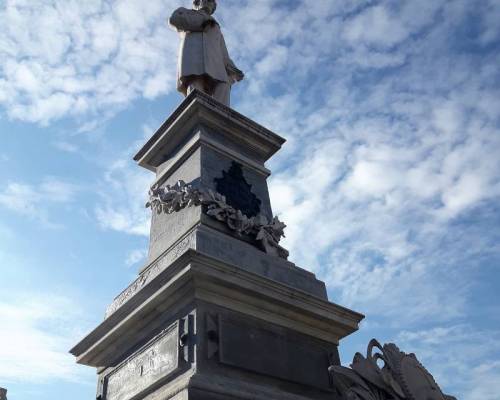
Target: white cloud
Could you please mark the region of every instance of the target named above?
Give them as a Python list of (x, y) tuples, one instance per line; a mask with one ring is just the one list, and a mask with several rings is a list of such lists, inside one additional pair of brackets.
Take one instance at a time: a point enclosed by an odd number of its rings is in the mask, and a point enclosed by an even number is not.
[(103, 202), (97, 206), (95, 211), (98, 221), (102, 228), (115, 230), (121, 232), (137, 235), (148, 236), (151, 216), (150, 211), (145, 208), (149, 187), (152, 182), (153, 178), (151, 174), (138, 168), (138, 167), (131, 162), (123, 160), (115, 162), (107, 171), (103, 183), (103, 187), (100, 192)]
[(492, 360), (492, 361), (480, 363), (479, 365), (474, 366), (468, 374), (469, 382), (469, 388), (465, 395), (468, 400), (496, 400), (498, 397), (497, 385), (500, 380), (500, 361), (496, 360)]
[(485, 45), (489, 44), (495, 41), (500, 35), (500, 27), (498, 21), (500, 18), (500, 5), (497, 1), (493, 0), (488, 0), (483, 3), (484, 8), (485, 6), (485, 11), (482, 16), (483, 20), (483, 25), (484, 29), (480, 37), (481, 43)]
[(413, 34), (420, 31), (432, 23), (437, 12), (442, 8), (443, 2), (436, 1), (423, 0), (417, 3), (409, 1), (402, 2), (397, 5), (393, 2), (388, 1), (367, 8), (359, 14), (356, 14), (345, 22), (342, 33), (344, 39), (353, 46), (358, 46), (363, 44), (385, 48), (391, 47), (400, 44), (409, 38)]
[(170, 92), (175, 86), (175, 62), (169, 62), (176, 57), (178, 41), (175, 33), (167, 27), (165, 13), (176, 5), (171, 2), (158, 0), (145, 3), (137, 0), (124, 0), (109, 2), (99, 0), (81, 3), (55, 0), (44, 3), (30, 2), (8, 2), (0, 10), (0, 25), (4, 27), (0, 36), (0, 103), (6, 110), (9, 117), (25, 121), (47, 124), (53, 120), (69, 116), (109, 114), (127, 105), (132, 100), (143, 95), (149, 99)]
[(500, 332), (493, 330), (482, 330), (467, 324), (439, 326), (424, 330), (406, 331), (401, 332), (396, 339), (403, 351), (414, 352), (427, 369), (432, 373), (444, 391), (452, 395), (464, 394), (459, 397), (469, 400), (494, 400), (498, 397), (494, 387), (500, 376), (500, 364), (497, 359), (500, 354)]
[[(464, 0), (382, 1), (302, 2), (292, 10), (273, 1), (252, 2), (248, 6), (229, 0), (217, 12), (233, 58), (247, 74), (247, 80), (234, 88), (235, 108), (288, 138), (285, 148), (269, 163), (274, 172), (270, 185), (273, 207), (288, 226), (284, 243), (299, 266), (312, 269), (331, 287), (334, 300), (367, 313), (369, 318), (396, 330), (432, 323), (441, 326), (470, 316), (471, 285), (477, 281), (481, 259), (498, 251), (498, 228), (480, 212), (496, 206), (500, 193), (498, 120), (500, 116), (499, 55), (485, 48), (499, 39), (496, 1), (488, 1), (481, 7)], [(126, 106), (137, 97), (153, 98), (173, 89), (178, 37), (165, 26), (165, 15), (182, 2), (139, 1), (126, 0), (118, 2), (50, 3), (40, 19), (42, 30), (29, 22), (38, 10), (34, 2), (21, 10), (14, 5), (2, 12), (0, 22), (10, 28), (0, 36), (0, 98), (10, 117), (45, 122), (68, 115), (91, 115)], [(152, 176), (126, 161), (119, 161), (109, 168), (100, 191), (102, 201), (95, 210), (102, 227), (145, 236), (149, 233), (150, 212), (143, 207)], [(498, 366), (463, 336), (467, 348), (478, 351), (472, 372), (476, 385), (460, 389), (470, 399), (492, 396), (486, 388), (497, 376)], [(451, 385), (459, 381), (453, 370), (437, 370), (439, 381)], [(444, 357), (426, 338), (420, 338), (424, 346), (416, 353), (429, 360), (426, 349)], [(34, 194), (36, 187), (6, 188), (1, 194)], [(477, 16), (477, 36), (465, 34), (472, 15)], [(443, 340), (438, 347), (446, 349), (447, 337), (436, 329), (428, 334)], [(473, 334), (468, 327), (457, 329), (465, 335)], [(37, 33), (24, 32), (22, 25)], [(84, 130), (95, 126), (90, 120)]]
[(52, 205), (71, 203), (80, 189), (77, 185), (63, 181), (53, 177), (46, 177), (40, 184), (34, 185), (18, 182), (9, 182), (3, 191), (0, 191), (0, 205), (19, 214), (27, 216), (38, 220), (48, 226), (57, 226), (48, 221), (48, 208)]
[[(491, 69), (496, 59), (466, 59), (454, 53), (448, 38), (458, 25), (466, 22), (468, 6), (462, 2), (452, 3), (440, 2), (401, 2), (400, 8), (389, 2), (364, 9), (361, 14), (347, 16), (346, 24), (336, 19), (337, 8), (333, 3), (323, 15), (334, 14), (333, 19), (317, 17), (304, 20), (303, 10), (288, 14), (284, 26), (275, 21), (280, 12), (270, 13), (258, 7), (264, 25), (277, 30), (260, 37), (259, 46), (250, 41), (251, 53), (286, 42), (290, 61), (285, 74), (255, 74), (249, 84), (252, 97), (243, 96), (237, 107), (287, 138), (288, 142), (274, 160), (270, 189), (274, 209), (288, 225), (284, 245), (291, 250), (291, 258), (302, 266), (313, 269), (329, 284), (338, 302), (358, 308), (374, 318), (388, 318), (395, 325), (414, 324), (424, 320), (451, 320), (465, 315), (470, 297), (469, 281), (474, 279), (475, 259), (486, 251), (494, 240), (494, 233), (476, 238), (480, 225), (461, 225), (458, 221), (499, 198), (500, 160), (497, 154), (500, 143), (497, 133), (498, 111), (486, 104), (497, 103), (498, 86), (482, 84), (494, 80)], [(341, 36), (356, 20), (359, 24), (346, 43)], [(379, 68), (398, 67), (397, 73), (380, 73)], [(273, 54), (271, 50), (255, 60), (255, 65)], [(271, 92), (266, 82), (281, 86), (277, 92)], [(437, 25), (434, 18), (440, 11), (445, 19)], [(328, 32), (332, 37), (323, 41), (322, 32)], [(314, 65), (308, 71), (296, 65)], [(243, 20), (236, 19), (235, 26), (244, 25)], [(295, 28), (288, 31), (288, 22)]]
[[(343, 35), (346, 40), (355, 44), (359, 42), (364, 42), (370, 44), (379, 44), (385, 46), (391, 46), (398, 43), (407, 38), (409, 31), (408, 27), (404, 25), (403, 21), (399, 18), (392, 16), (387, 6), (379, 5), (369, 8), (361, 14), (357, 15), (350, 21), (345, 24)], [(370, 29), (365, 28), (370, 27)]]
[(288, 54), (288, 49), (284, 46), (275, 46), (274, 48), (270, 49), (267, 54), (256, 66), (256, 71), (262, 76), (267, 76), (273, 73), (275, 73), (284, 68), (286, 65)]
[(11, 295), (8, 301), (4, 299), (0, 300), (0, 318), (2, 322), (0, 332), (0, 381), (6, 384), (10, 382), (23, 383), (21, 382), (39, 383), (55, 380), (71, 382), (78, 382), (87, 381), (90, 377), (85, 368), (76, 365), (73, 357), (68, 353), (68, 349), (73, 345), (74, 338), (84, 333), (74, 327), (82, 326), (76, 321), (81, 321), (77, 305), (73, 304), (69, 299), (44, 293), (27, 296)]
[(55, 147), (60, 150), (69, 153), (74, 153), (78, 152), (78, 147), (75, 145), (71, 143), (66, 141), (61, 140), (53, 143), (54, 147)]
[(127, 258), (126, 256), (125, 264), (129, 267), (144, 261), (147, 255), (147, 250), (145, 249), (137, 249), (128, 253)]

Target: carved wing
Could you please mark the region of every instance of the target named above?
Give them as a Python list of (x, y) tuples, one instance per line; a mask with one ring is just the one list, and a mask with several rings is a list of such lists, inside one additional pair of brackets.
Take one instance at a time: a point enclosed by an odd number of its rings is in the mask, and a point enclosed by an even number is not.
[(354, 386), (359, 386), (366, 390), (370, 391), (369, 387), (363, 379), (351, 369), (345, 367), (333, 365), (334, 366), (329, 367), (329, 371), (332, 377), (336, 384), (335, 386), (341, 390), (342, 392), (346, 391)]
[(445, 397), (438, 385), (432, 376), (418, 360), (413, 354), (407, 354), (403, 359), (401, 363), (401, 369), (400, 373), (403, 389), (406, 393), (408, 398), (414, 400), (424, 399), (429, 400), (445, 400)]

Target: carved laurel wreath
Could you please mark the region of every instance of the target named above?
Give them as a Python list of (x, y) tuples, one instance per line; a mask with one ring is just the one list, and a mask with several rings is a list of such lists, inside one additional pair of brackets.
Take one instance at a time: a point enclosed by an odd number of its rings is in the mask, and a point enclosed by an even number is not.
[(275, 216), (271, 222), (265, 216), (261, 215), (250, 218), (227, 204), (225, 196), (210, 189), (195, 188), (181, 180), (172, 186), (168, 185), (162, 187), (155, 185), (149, 191), (150, 198), (146, 206), (159, 214), (163, 213), (171, 214), (187, 207), (198, 206), (204, 206), (206, 214), (224, 223), (238, 235), (247, 235), (253, 238), (266, 253), (287, 259), (289, 252), (278, 244), (284, 234), (285, 225)]

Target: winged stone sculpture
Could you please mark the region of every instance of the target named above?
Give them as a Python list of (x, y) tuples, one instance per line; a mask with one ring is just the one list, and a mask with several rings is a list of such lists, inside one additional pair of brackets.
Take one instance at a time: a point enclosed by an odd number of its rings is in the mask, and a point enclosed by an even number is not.
[[(382, 345), (374, 339), (369, 342), (366, 357), (356, 352), (350, 368), (334, 365), (330, 366), (329, 371), (332, 378), (332, 383), (342, 400), (457, 400), (454, 396), (444, 395), (433, 377), (418, 360), (414, 353), (408, 354), (403, 352), (393, 343)], [(373, 353), (375, 347), (380, 352)], [(383, 367), (379, 366), (378, 362), (383, 363)]]

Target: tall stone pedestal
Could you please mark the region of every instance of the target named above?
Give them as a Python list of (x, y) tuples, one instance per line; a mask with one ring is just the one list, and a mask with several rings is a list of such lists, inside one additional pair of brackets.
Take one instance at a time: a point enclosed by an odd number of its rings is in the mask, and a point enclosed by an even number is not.
[[(328, 301), (325, 285), (312, 274), (275, 255), (266, 253), (255, 237), (239, 233), (229, 224), (208, 214), (206, 205), (188, 204), (165, 213), (153, 214), (148, 262), (134, 282), (119, 295), (109, 307), (104, 321), (70, 351), (79, 363), (96, 367), (98, 372), (98, 400), (231, 399), (332, 399), (333, 393), (328, 371), (329, 365), (339, 365), (338, 341), (356, 330), (362, 315)], [(284, 144), (284, 139), (199, 92), (194, 92), (186, 99), (137, 154), (138, 164), (156, 173), (155, 187), (166, 187), (182, 180), (194, 187), (223, 194), (230, 205), (249, 217), (264, 216), (269, 222), (273, 217), (266, 180), (270, 173), (263, 164)]]

